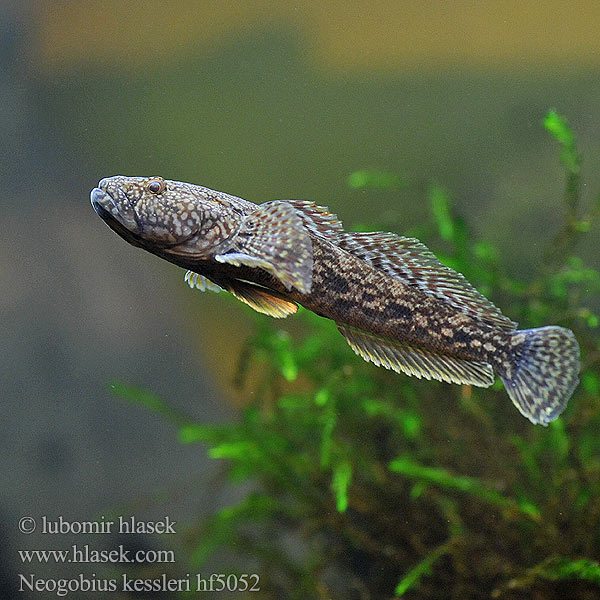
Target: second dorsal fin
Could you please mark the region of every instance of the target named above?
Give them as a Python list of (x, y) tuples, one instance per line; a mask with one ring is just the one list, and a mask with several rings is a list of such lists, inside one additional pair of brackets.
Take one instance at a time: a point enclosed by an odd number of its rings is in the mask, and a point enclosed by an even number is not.
[(517, 324), (501, 313), (499, 309), (468, 282), (463, 275), (442, 264), (432, 252), (417, 239), (403, 237), (390, 233), (377, 232), (371, 233), (349, 233), (345, 232), (338, 235), (337, 242), (340, 247), (370, 264), (377, 269), (400, 279), (407, 284), (444, 301), (464, 313), (480, 320), (487, 324), (509, 331), (516, 329)]

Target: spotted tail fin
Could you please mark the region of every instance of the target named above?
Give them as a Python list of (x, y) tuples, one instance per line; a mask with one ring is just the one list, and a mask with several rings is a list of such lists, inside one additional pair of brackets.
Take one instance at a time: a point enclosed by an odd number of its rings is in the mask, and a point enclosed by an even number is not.
[(549, 326), (540, 328), (513, 332), (512, 342), (515, 364), (510, 373), (500, 374), (510, 398), (520, 412), (533, 423), (545, 425), (557, 418), (566, 407), (568, 401), (578, 383), (579, 359), (579, 346), (572, 331), (558, 326)]

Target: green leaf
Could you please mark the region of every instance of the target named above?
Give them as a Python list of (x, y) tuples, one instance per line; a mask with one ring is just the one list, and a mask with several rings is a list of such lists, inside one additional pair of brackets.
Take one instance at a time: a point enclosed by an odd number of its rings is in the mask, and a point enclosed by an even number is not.
[(575, 230), (579, 232), (586, 233), (590, 231), (592, 227), (592, 224), (590, 220), (587, 220), (583, 219), (573, 223), (572, 225)]
[(420, 582), (421, 578), (425, 575), (431, 574), (432, 568), (437, 561), (449, 551), (448, 544), (442, 544), (429, 553), (426, 557), (408, 572), (401, 580), (396, 587), (394, 592), (397, 597), (402, 597), (405, 593), (411, 589), (417, 588)]
[(324, 423), (321, 435), (320, 462), (321, 469), (324, 469), (328, 467), (330, 463), (333, 441), (333, 434), (337, 421), (337, 416), (332, 406), (330, 409), (325, 412), (323, 416)]
[(546, 115), (543, 122), (544, 126), (561, 145), (572, 148), (574, 144), (574, 135), (569, 127), (565, 118), (552, 109)]
[(152, 412), (167, 418), (171, 422), (180, 426), (188, 424), (189, 420), (166, 403), (157, 395), (140, 388), (128, 385), (120, 381), (116, 380), (109, 383), (109, 388), (112, 393), (134, 404), (140, 405)]
[(450, 198), (448, 192), (443, 188), (439, 186), (433, 186), (429, 192), (429, 198), (432, 212), (438, 228), (440, 236), (447, 241), (454, 241), (455, 235), (455, 224), (451, 215), (450, 202)]
[(342, 461), (334, 467), (331, 486), (335, 496), (337, 511), (344, 514), (348, 506), (348, 488), (350, 484), (352, 476), (352, 465), (347, 461)]
[(211, 458), (218, 459), (226, 459), (241, 460), (245, 462), (250, 458), (255, 458), (261, 454), (254, 442), (247, 440), (242, 440), (235, 442), (226, 442), (209, 449), (208, 453)]
[(504, 496), (484, 483), (474, 478), (463, 476), (456, 476), (441, 468), (424, 466), (419, 464), (408, 456), (404, 456), (391, 461), (389, 468), (394, 472), (428, 483), (433, 483), (443, 487), (452, 489), (467, 493), (502, 508), (513, 508), (517, 506), (513, 500)]
[(554, 452), (556, 458), (559, 463), (564, 463), (567, 459), (569, 451), (569, 438), (565, 430), (564, 422), (561, 418), (550, 423), (549, 430), (548, 432)]
[(214, 553), (217, 548), (234, 543), (238, 529), (243, 523), (262, 521), (278, 509), (278, 503), (272, 498), (261, 494), (255, 493), (250, 495), (238, 504), (221, 509), (208, 523), (205, 531), (190, 557), (191, 563), (197, 568), (203, 565), (210, 556)]
[(316, 405), (321, 407), (325, 405), (328, 401), (330, 397), (330, 391), (326, 388), (322, 388), (315, 393), (314, 401)]
[(587, 581), (595, 584), (600, 585), (600, 564), (594, 560), (584, 559), (574, 560), (563, 557), (553, 557), (528, 570), (528, 574), (540, 578), (551, 580), (578, 580)]
[(581, 378), (582, 387), (592, 396), (600, 397), (600, 377), (595, 373), (591, 371), (586, 371)]
[(418, 481), (411, 489), (409, 494), (411, 499), (416, 500), (424, 493), (427, 488), (427, 484), (421, 481)]
[(406, 186), (405, 180), (398, 175), (393, 173), (379, 170), (360, 170), (355, 171), (348, 175), (347, 182), (348, 186), (354, 189), (370, 188), (379, 189), (396, 189)]
[(523, 514), (527, 515), (537, 521), (541, 520), (541, 513), (538, 507), (530, 501), (524, 499), (517, 502), (520, 510)]
[(543, 478), (542, 472), (537, 461), (536, 452), (536, 448), (528, 441), (513, 433), (509, 438), (511, 442), (515, 445), (519, 452), (522, 463), (530, 479), (535, 482), (541, 482)]
[(578, 174), (580, 169), (580, 160), (575, 147), (574, 135), (567, 123), (566, 119), (554, 110), (550, 110), (546, 115), (543, 124), (547, 131), (558, 141), (562, 148), (561, 153), (561, 161), (569, 173), (574, 174)]
[(549, 111), (544, 120), (544, 126), (561, 145), (560, 159), (567, 172), (567, 178), (565, 194), (565, 200), (569, 213), (569, 218), (566, 222), (562, 232), (556, 239), (557, 244), (547, 253), (547, 261), (555, 261), (563, 255), (566, 249), (573, 246), (576, 239), (576, 233), (582, 229), (578, 224), (580, 220), (577, 215), (577, 208), (581, 193), (580, 170), (580, 158), (575, 146), (574, 135), (567, 124), (566, 119), (554, 111)]
[(294, 358), (291, 353), (282, 354), (280, 363), (281, 369), (282, 374), (286, 380), (290, 382), (295, 381), (298, 375), (298, 368)]
[(201, 442), (208, 442), (214, 439), (215, 430), (214, 426), (198, 424), (187, 424), (180, 427), (178, 434), (180, 442), (186, 444)]
[(414, 440), (421, 435), (422, 417), (415, 412), (402, 409), (387, 402), (371, 398), (367, 398), (362, 400), (362, 408), (369, 417), (383, 417), (387, 420), (399, 426), (403, 434), (407, 439)]
[(474, 254), (477, 259), (482, 261), (486, 261), (492, 263), (498, 262), (498, 258), (499, 256), (497, 248), (490, 242), (479, 241), (474, 244), (473, 249)]

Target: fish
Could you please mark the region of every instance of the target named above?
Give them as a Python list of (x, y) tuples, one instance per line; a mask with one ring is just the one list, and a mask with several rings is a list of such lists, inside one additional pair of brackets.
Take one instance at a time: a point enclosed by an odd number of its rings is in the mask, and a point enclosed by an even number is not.
[(324, 207), (305, 200), (276, 200), (258, 204), (198, 185), (155, 177), (132, 177), (118, 175), (102, 179), (89, 195), (94, 210), (112, 230), (126, 241), (186, 270), (185, 283), (200, 291), (228, 292), (258, 312), (280, 319), (296, 313), (299, 305), (334, 322), (354, 352), (365, 360), (382, 367), (419, 378), (488, 388), (499, 376), (511, 400), (521, 414), (535, 424), (547, 425), (563, 412), (579, 381), (579, 345), (572, 331), (556, 325), (522, 330), (459, 273), (441, 263), (420, 240), (384, 232), (357, 233), (346, 231), (337, 216)]

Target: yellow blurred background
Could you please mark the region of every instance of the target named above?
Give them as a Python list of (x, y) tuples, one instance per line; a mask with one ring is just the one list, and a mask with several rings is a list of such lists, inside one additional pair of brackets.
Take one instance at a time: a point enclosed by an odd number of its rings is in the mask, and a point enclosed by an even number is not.
[(192, 51), (213, 52), (247, 32), (275, 26), (295, 28), (299, 33), (304, 51), (315, 67), (327, 72), (380, 71), (391, 73), (408, 69), (470, 67), (513, 69), (525, 66), (596, 66), (600, 59), (600, 39), (598, 35), (600, 5), (592, 0), (526, 2), (515, 0), (437, 0), (426, 2), (403, 0), (376, 0), (368, 3), (338, 0), (304, 0), (300, 2), (261, 0), (242, 2), (181, 0), (177, 2), (153, 0), (108, 1), (91, 2), (40, 2), (38, 8), (39, 45), (37, 59), (45, 68), (51, 69), (66, 63), (112, 63), (119, 68), (133, 68), (148, 62), (174, 60)]

